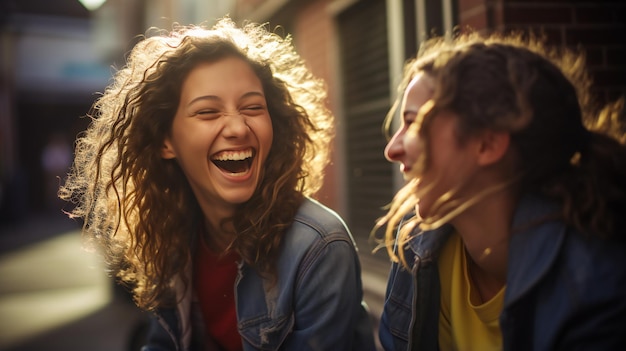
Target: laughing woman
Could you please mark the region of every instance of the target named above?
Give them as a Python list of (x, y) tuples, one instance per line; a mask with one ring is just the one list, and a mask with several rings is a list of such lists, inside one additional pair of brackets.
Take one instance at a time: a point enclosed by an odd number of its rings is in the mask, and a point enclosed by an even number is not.
[(385, 155), (390, 161), (399, 163), (408, 183), (393, 200), (390, 211), (378, 224), (386, 224), (386, 246), (394, 259), (380, 326), (380, 340), (386, 350), (623, 350), (626, 345), (626, 158), (625, 135), (618, 122), (622, 99), (597, 111), (589, 96), (589, 84), (582, 57), (571, 52), (552, 49), (536, 39), (522, 39), (515, 35), (483, 37), (469, 33), (452, 40), (436, 38), (424, 46), (420, 56), (408, 65), (401, 89), (401, 125), (387, 145)]
[(84, 233), (104, 255), (117, 280), (131, 288), (138, 307), (155, 313), (145, 350), (372, 350), (374, 346), (369, 318), (362, 302), (360, 265), (352, 237), (342, 220), (332, 211), (308, 197), (318, 190), (327, 159), (332, 116), (324, 105), (326, 96), (322, 82), (311, 75), (287, 38), (280, 37), (253, 23), (239, 28), (227, 17), (211, 28), (182, 27), (165, 34), (151, 36), (136, 44), (125, 67), (116, 73), (114, 80), (94, 106), (91, 126), (77, 142), (75, 164), (59, 195), (77, 204), (70, 215), (84, 219)]

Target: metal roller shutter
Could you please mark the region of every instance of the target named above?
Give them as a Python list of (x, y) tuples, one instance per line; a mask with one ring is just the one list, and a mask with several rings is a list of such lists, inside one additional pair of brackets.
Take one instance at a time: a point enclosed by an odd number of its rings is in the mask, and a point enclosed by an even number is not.
[(365, 1), (361, 0), (338, 16), (341, 57), (346, 145), (348, 201), (349, 211), (348, 222), (355, 236), (368, 236), (376, 219), (384, 213), (381, 208), (392, 199), (392, 167), (385, 159), (383, 152), (386, 142), (381, 130), (382, 122), (390, 106), (389, 75), (389, 65), (387, 41), (386, 7), (384, 1)]

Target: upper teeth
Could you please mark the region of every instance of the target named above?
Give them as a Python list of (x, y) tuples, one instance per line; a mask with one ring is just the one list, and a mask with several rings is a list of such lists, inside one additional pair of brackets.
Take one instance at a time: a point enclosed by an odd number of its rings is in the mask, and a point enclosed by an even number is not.
[(223, 161), (237, 161), (244, 160), (248, 158), (252, 157), (252, 152), (251, 148), (246, 150), (234, 151), (224, 151), (219, 153), (213, 157), (214, 160)]

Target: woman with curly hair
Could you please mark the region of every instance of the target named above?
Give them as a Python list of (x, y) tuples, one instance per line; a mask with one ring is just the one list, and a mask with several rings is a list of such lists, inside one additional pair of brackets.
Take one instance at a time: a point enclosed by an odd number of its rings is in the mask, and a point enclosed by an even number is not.
[[(626, 219), (626, 137), (618, 122), (623, 99), (599, 108), (590, 99), (590, 82), (581, 53), (549, 47), (542, 38), (514, 34), (484, 36), (468, 33), (450, 40), (433, 38), (407, 66), (400, 89), (402, 122), (385, 149), (387, 160), (399, 163), (407, 181), (391, 202), (390, 210), (376, 225), (386, 227), (384, 242), (393, 260), (379, 334), (385, 350), (621, 350), (626, 344)], [(393, 108), (386, 122), (395, 114)]]
[(84, 219), (83, 231), (103, 254), (115, 278), (131, 288), (138, 307), (155, 313), (145, 350), (369, 350), (375, 348), (369, 317), (362, 301), (360, 264), (351, 234), (339, 216), (310, 197), (320, 188), (331, 139), (332, 116), (325, 106), (326, 93), (322, 81), (314, 77), (294, 50), (289, 37), (283, 38), (252, 22), (238, 28), (230, 18), (221, 19), (212, 28), (189, 26), (147, 37), (134, 46), (125, 65), (93, 106), (91, 126), (77, 141), (74, 165), (59, 195), (77, 204), (70, 215)]

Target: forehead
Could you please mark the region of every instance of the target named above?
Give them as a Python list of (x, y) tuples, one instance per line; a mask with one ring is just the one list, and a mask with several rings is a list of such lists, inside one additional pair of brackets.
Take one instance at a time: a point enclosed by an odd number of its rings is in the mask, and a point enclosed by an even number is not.
[(226, 57), (219, 60), (199, 63), (189, 73), (182, 83), (180, 95), (182, 104), (186, 101), (193, 101), (198, 98), (204, 96), (211, 96), (218, 97), (222, 99), (234, 97), (238, 98), (252, 91), (263, 94), (263, 87), (262, 82), (248, 62), (238, 57)]
[(432, 97), (433, 91), (433, 81), (429, 76), (423, 73), (418, 73), (409, 83), (405, 91), (403, 98), (403, 109), (417, 112), (422, 105)]

